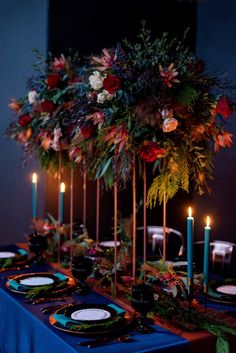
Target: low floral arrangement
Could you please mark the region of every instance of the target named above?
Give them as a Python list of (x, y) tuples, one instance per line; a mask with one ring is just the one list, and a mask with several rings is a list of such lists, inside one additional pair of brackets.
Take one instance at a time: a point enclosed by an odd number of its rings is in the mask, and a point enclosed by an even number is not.
[(188, 191), (190, 178), (194, 180), (198, 191), (201, 195), (207, 187), (207, 180), (212, 177), (212, 156), (221, 148), (230, 147), (232, 143), (232, 135), (223, 125), (235, 110), (235, 102), (227, 96), (226, 90), (232, 89), (229, 84), (206, 72), (203, 61), (192, 54), (184, 44), (184, 40), (169, 37), (165, 32), (160, 39), (152, 39), (150, 31), (143, 24), (136, 44), (125, 40), (113, 48), (103, 49), (101, 55), (81, 60), (75, 55), (69, 57), (49, 58), (45, 61), (37, 54), (38, 61), (35, 67), (35, 74), (28, 82), (29, 93), (26, 97), (12, 100), (9, 105), (16, 115), (16, 120), (10, 124), (7, 132), (8, 136), (23, 144), (26, 158), (36, 156), (45, 169), (56, 169), (61, 154), (64, 164), (81, 164), (82, 168), (87, 171), (91, 178), (103, 178), (107, 187), (111, 187), (116, 180), (119, 187), (124, 187), (131, 174), (135, 159), (142, 175), (144, 161), (153, 167), (153, 180), (148, 193), (147, 204), (151, 207), (158, 199), (161, 203), (165, 194), (167, 200), (175, 195), (179, 188)]
[[(217, 337), (216, 346), (216, 353), (229, 353), (230, 349), (229, 348), (228, 336), (231, 335), (236, 336), (236, 325), (234, 320), (222, 312), (210, 308), (206, 308), (195, 299), (191, 303), (191, 319), (189, 316), (188, 290), (186, 273), (178, 273), (174, 271), (172, 265), (168, 265), (162, 260), (155, 262), (149, 262), (144, 264), (142, 268), (142, 277), (145, 273), (147, 282), (153, 285), (156, 297), (155, 306), (152, 314), (162, 320), (163, 319), (173, 324), (189, 330), (203, 329), (208, 331)], [(194, 275), (194, 296), (192, 297), (196, 298), (201, 291), (202, 284), (201, 275)]]
[(74, 239), (70, 240), (70, 224), (64, 224), (59, 226), (57, 221), (52, 215), (48, 214), (48, 218), (44, 220), (42, 219), (38, 219), (33, 222), (33, 228), (39, 233), (46, 236), (47, 238), (48, 247), (44, 254), (47, 259), (52, 262), (58, 262), (58, 252), (59, 236), (60, 238), (60, 245), (61, 261), (61, 265), (65, 267), (70, 267), (70, 253), (71, 251), (73, 256), (84, 255), (92, 255), (96, 252), (95, 247), (95, 241), (89, 237), (87, 230), (82, 225), (75, 223), (73, 226), (73, 238)]

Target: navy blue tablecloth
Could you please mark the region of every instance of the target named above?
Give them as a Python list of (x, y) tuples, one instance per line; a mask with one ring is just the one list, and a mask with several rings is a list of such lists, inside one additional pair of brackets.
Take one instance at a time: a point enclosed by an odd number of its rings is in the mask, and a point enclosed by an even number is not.
[[(43, 315), (40, 310), (43, 306), (51, 304), (38, 305), (26, 304), (23, 296), (10, 292), (5, 287), (5, 280), (1, 277), (0, 284), (0, 353), (63, 353), (88, 352), (88, 348), (76, 345), (81, 341), (89, 339), (78, 336), (72, 335), (60, 331), (50, 325), (48, 319), (49, 315)], [(113, 353), (121, 352), (126, 353), (136, 352), (141, 353), (187, 353), (189, 349), (188, 341), (181, 337), (174, 334), (167, 330), (155, 325), (155, 333), (144, 335), (133, 333), (132, 338), (135, 340), (131, 343), (121, 343), (109, 344), (99, 347), (93, 349), (94, 352), (110, 353), (112, 349)], [(103, 296), (93, 291), (91, 291), (86, 298), (86, 303), (102, 303), (107, 304), (111, 302)], [(57, 272), (48, 265), (43, 265), (45, 266), (37, 267), (37, 271)], [(84, 301), (83, 297), (76, 295), (72, 295), (67, 301), (68, 303), (73, 301)], [(25, 273), (36, 272), (36, 268), (32, 268), (20, 272)], [(5, 272), (2, 276), (6, 276), (9, 272)]]

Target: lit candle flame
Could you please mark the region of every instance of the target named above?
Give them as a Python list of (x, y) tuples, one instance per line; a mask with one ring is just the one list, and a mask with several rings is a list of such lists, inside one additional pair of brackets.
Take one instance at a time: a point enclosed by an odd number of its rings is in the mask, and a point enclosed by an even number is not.
[(65, 184), (63, 181), (60, 185), (60, 192), (64, 193), (65, 191)]
[(192, 217), (192, 208), (190, 206), (188, 209), (188, 217)]
[(34, 173), (32, 175), (32, 183), (35, 183), (36, 184), (38, 179), (37, 175), (38, 174)]
[(210, 227), (210, 218), (208, 215), (206, 218), (206, 227)]

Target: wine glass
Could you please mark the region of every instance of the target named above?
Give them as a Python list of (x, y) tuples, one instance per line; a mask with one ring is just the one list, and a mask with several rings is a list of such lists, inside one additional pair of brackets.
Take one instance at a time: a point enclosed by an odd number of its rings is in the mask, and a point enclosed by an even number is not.
[(136, 311), (140, 313), (140, 315), (137, 322), (137, 326), (136, 328), (138, 332), (143, 333), (151, 333), (155, 331), (154, 329), (149, 326), (149, 323), (147, 317), (147, 313), (153, 308), (155, 304), (153, 287), (150, 284), (143, 283), (132, 286), (131, 293), (131, 304), (132, 306), (135, 310)]
[(86, 282), (87, 277), (93, 272), (93, 264), (92, 260), (88, 257), (79, 255), (81, 256), (74, 256), (72, 259), (72, 274), (78, 281), (79, 286), (78, 284), (77, 292), (82, 295), (86, 295), (90, 289), (89, 285)]
[(38, 265), (41, 265), (44, 261), (42, 253), (47, 249), (48, 245), (47, 241), (47, 237), (39, 234), (40, 233), (34, 232), (28, 236), (29, 238), (29, 243), (28, 241), (29, 250), (34, 253), (35, 253), (35, 255), (32, 260), (32, 262)]

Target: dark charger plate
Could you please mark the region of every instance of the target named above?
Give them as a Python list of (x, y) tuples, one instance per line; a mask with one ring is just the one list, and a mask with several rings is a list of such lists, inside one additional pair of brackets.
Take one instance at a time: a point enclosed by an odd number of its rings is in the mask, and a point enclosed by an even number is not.
[[(71, 334), (84, 336), (91, 337), (101, 335), (113, 334), (127, 329), (133, 323), (134, 319), (134, 315), (130, 312), (126, 311), (119, 321), (112, 327), (104, 327), (110, 321), (111, 323), (117, 318), (118, 314), (115, 309), (104, 304), (76, 304), (69, 307), (66, 306), (61, 308), (49, 316), (49, 320), (50, 324), (54, 327), (60, 330)], [(76, 331), (71, 329), (72, 324), (68, 324), (68, 327), (61, 325), (54, 317), (55, 314), (60, 314), (64, 315), (69, 318), (71, 317), (72, 313), (78, 310), (85, 309), (87, 308), (102, 309), (107, 311), (111, 314), (110, 318), (102, 320), (86, 321), (78, 321), (78, 325), (87, 323), (89, 325), (93, 325), (91, 332), (89, 329), (85, 331)], [(98, 324), (97, 329), (94, 325)]]
[[(30, 273), (18, 275), (11, 279), (19, 283), (19, 287), (18, 289), (14, 288), (10, 285), (10, 281), (7, 281), (6, 286), (10, 291), (21, 294), (27, 294), (28, 290), (29, 290), (35, 286), (23, 286), (25, 285), (20, 286), (22, 280), (25, 279), (33, 277), (47, 277), (53, 279), (55, 285), (60, 284), (62, 281), (53, 273), (43, 272), (39, 272), (41, 273)], [(68, 279), (64, 281), (64, 285), (54, 289), (53, 287), (51, 291), (50, 290), (50, 295), (54, 296), (61, 295), (62, 295), (68, 292), (74, 288), (76, 284), (74, 279), (70, 277), (68, 277)], [(43, 296), (43, 293), (40, 293), (40, 296)], [(47, 294), (48, 296), (48, 291)]]
[(231, 294), (222, 292), (221, 289), (224, 286), (232, 286), (236, 288), (236, 279), (224, 279), (226, 280), (218, 281), (213, 280), (209, 282), (208, 295), (209, 299), (210, 299), (216, 302), (227, 304), (235, 305), (236, 303), (236, 294)]

